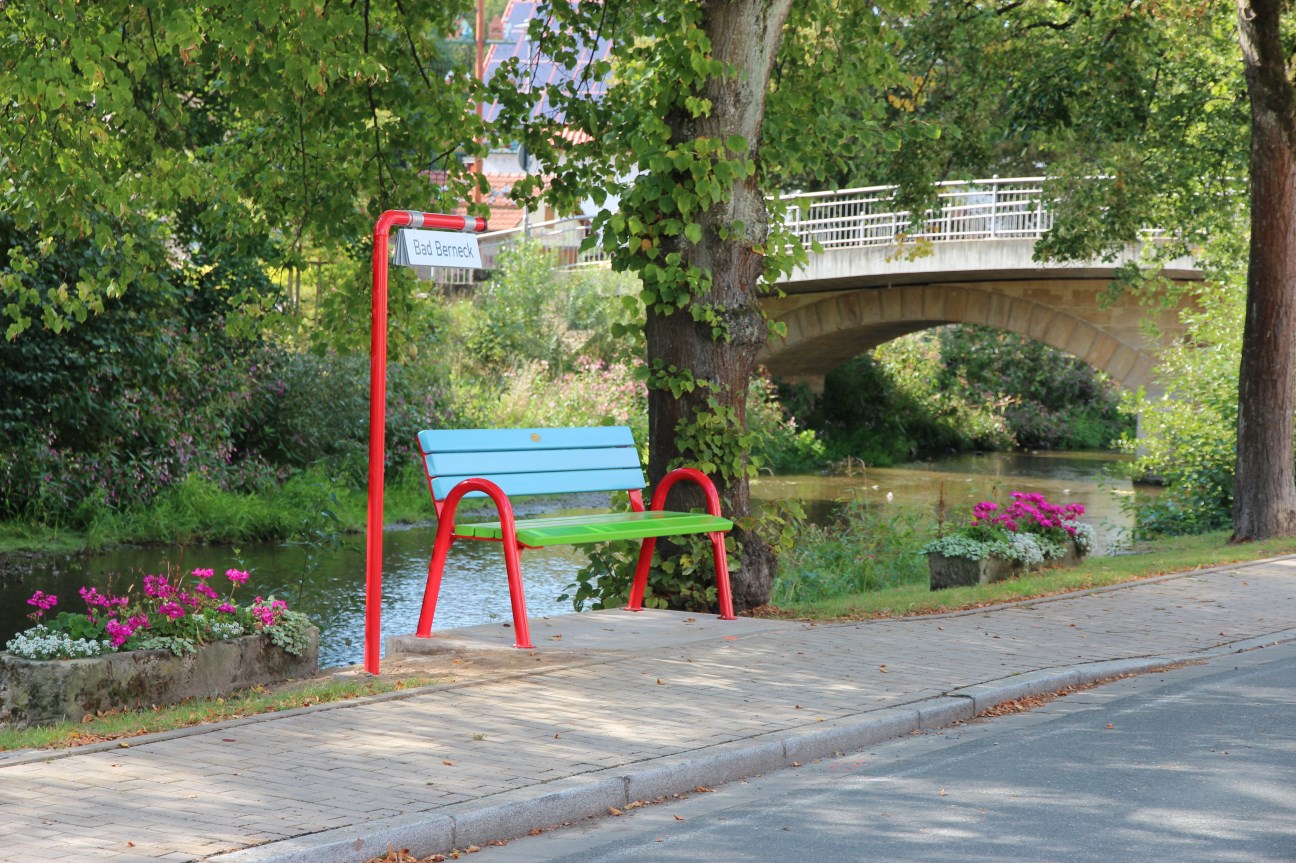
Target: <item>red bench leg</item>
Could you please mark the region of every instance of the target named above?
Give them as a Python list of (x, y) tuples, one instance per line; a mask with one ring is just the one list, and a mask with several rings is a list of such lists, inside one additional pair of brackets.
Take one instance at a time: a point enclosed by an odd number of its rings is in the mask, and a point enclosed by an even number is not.
[(434, 547), (434, 552), (430, 563), (424, 598), (415, 635), (420, 638), (431, 638), (431, 629), (449, 547), (454, 541), (450, 533), (451, 522), (447, 519), (444, 539), (439, 525)]
[(533, 649), (530, 637), (520, 567), (520, 548), (515, 541), (511, 542), (506, 538), (503, 544), (516, 639), (515, 647), (525, 649)]
[(735, 620), (729, 577), (724, 533), (716, 532), (709, 534), (713, 547), (713, 553), (716, 572), (718, 597), (720, 608), (720, 619), (727, 620)]
[(656, 538), (650, 537), (643, 540), (635, 572), (628, 604), (624, 609), (631, 611), (643, 611), (642, 605), (648, 576), (655, 547)]

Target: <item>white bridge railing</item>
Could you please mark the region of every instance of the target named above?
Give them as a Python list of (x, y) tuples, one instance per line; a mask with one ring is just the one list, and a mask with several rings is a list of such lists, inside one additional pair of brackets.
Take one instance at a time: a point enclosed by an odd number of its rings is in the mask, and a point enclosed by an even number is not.
[[(1043, 177), (944, 182), (937, 185), (937, 204), (916, 223), (911, 212), (895, 207), (896, 186), (881, 186), (834, 191), (787, 194), (797, 204), (789, 212), (787, 226), (808, 248), (816, 240), (824, 250), (889, 245), (921, 239), (932, 242), (1010, 239), (1039, 239), (1053, 224), (1042, 193)], [(605, 265), (608, 255), (599, 247), (581, 253), (580, 246), (591, 230), (589, 217), (574, 217), (536, 223), (529, 226), (481, 234), (479, 241), (484, 268), (494, 269), (500, 249), (525, 237), (555, 251), (561, 268)], [(446, 284), (468, 284), (473, 280), (472, 270), (439, 270), (433, 278)]]

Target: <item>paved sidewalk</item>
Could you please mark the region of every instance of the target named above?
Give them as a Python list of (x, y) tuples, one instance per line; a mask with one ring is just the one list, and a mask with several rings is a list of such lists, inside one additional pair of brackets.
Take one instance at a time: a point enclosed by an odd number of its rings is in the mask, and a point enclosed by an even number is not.
[[(684, 614), (610, 612), (533, 621), (535, 644), (570, 651), (571, 663), (497, 680), (442, 687), (131, 740), (129, 746), (0, 757), (0, 860), (185, 861), (210, 858), (216, 863), (363, 861), (393, 845), (422, 855), (520, 835), (531, 829), (607, 811), (608, 807), (759, 773), (962, 719), (1001, 701), (1201, 655), (1296, 639), (1296, 558), (1285, 558), (985, 610), (933, 617), (827, 625), (748, 620), (726, 623)], [(510, 631), (488, 626), (456, 635), (459, 643), (505, 641)]]

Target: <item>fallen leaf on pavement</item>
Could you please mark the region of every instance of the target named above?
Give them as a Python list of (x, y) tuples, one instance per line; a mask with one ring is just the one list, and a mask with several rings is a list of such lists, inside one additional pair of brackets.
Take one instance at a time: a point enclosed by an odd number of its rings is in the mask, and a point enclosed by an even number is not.
[(452, 761), (443, 759), (442, 763), (446, 766), (454, 766), (454, 763)]

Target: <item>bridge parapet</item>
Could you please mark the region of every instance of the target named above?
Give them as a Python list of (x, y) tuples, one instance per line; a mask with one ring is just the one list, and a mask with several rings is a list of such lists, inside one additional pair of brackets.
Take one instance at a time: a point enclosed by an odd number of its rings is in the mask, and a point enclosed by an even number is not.
[[(1118, 266), (1138, 256), (1135, 246), (1108, 261), (1044, 262), (1033, 260), (1034, 245), (1053, 225), (1040, 176), (939, 183), (936, 205), (918, 221), (895, 205), (897, 187), (885, 186), (786, 195), (797, 203), (788, 214), (788, 226), (808, 247), (816, 243), (823, 252), (810, 254), (807, 264), (779, 285), (788, 296), (762, 300), (768, 316), (787, 325), (788, 337), (771, 340), (761, 359), (777, 376), (814, 382), (846, 360), (906, 333), (952, 323), (975, 323), (1015, 331), (1081, 357), (1125, 385), (1155, 387), (1156, 356), (1163, 343), (1182, 333), (1176, 310), (1149, 311), (1127, 296), (1112, 305), (1100, 299)], [(492, 270), (501, 248), (527, 237), (554, 250), (562, 269), (607, 265), (603, 249), (580, 250), (591, 228), (588, 217), (548, 221), (478, 236), (484, 264)], [(1191, 259), (1169, 262), (1163, 274), (1179, 281), (1201, 280), (1202, 274)], [(463, 284), (472, 281), (473, 271), (442, 271), (437, 280)], [(1141, 324), (1151, 313), (1161, 336), (1149, 338)]]

